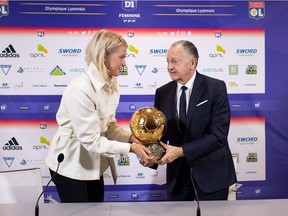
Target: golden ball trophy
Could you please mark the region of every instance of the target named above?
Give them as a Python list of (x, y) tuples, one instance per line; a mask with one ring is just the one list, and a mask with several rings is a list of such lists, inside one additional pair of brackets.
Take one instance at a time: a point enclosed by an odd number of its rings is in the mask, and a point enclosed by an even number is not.
[(165, 149), (160, 145), (160, 139), (164, 134), (166, 130), (167, 126), (167, 121), (165, 115), (161, 111), (154, 107), (144, 107), (136, 111), (132, 116), (130, 122), (130, 128), (133, 135), (144, 145), (152, 152), (150, 156), (155, 156), (156, 159), (161, 159), (165, 153)]

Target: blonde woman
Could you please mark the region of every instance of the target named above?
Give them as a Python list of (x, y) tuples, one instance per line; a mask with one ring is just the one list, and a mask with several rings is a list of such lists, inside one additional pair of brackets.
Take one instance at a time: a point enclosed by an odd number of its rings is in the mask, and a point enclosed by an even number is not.
[[(86, 62), (88, 66), (87, 71), (71, 82), (65, 90), (63, 94), (56, 118), (59, 127), (51, 143), (48, 155), (46, 159), (46, 163), (50, 170), (51, 176), (55, 175), (53, 182), (55, 183), (61, 202), (103, 202), (104, 198), (104, 192), (103, 173), (109, 166), (115, 183), (117, 177), (113, 157), (116, 155), (134, 153), (142, 159), (140, 160), (148, 164), (153, 163), (154, 158), (147, 155), (152, 152), (140, 144), (134, 144), (138, 143), (137, 139), (129, 132), (116, 125), (115, 113), (119, 102), (119, 93), (116, 78), (119, 74), (122, 67), (126, 64), (125, 59), (127, 48), (127, 43), (119, 34), (105, 30), (100, 30), (93, 37), (88, 44), (86, 51)], [(55, 173), (58, 164), (57, 157), (62, 153), (65, 157), (56, 175)]]

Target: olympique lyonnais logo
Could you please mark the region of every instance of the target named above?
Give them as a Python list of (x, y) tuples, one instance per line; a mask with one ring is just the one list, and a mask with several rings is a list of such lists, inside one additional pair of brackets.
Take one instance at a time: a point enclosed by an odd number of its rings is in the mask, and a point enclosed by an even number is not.
[(265, 2), (249, 2), (249, 17), (257, 20), (265, 17)]
[(3, 16), (7, 16), (9, 13), (9, 0), (0, 0), (0, 18)]
[(122, 9), (128, 11), (132, 11), (136, 9), (137, 9), (137, 0), (122, 0)]

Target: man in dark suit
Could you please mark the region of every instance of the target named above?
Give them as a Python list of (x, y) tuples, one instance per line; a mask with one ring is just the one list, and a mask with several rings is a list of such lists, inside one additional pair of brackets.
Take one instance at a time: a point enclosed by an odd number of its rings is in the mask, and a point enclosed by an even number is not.
[(167, 119), (167, 130), (162, 140), (162, 145), (166, 150), (166, 154), (156, 163), (159, 165), (167, 164), (167, 192), (168, 200), (176, 201), (195, 200), (195, 196), (192, 183), (194, 183), (200, 200), (227, 200), (229, 190), (229, 186), (236, 182), (236, 175), (231, 153), (227, 139), (230, 123), (230, 109), (225, 82), (200, 74), (196, 69), (199, 57), (198, 51), (194, 44), (189, 41), (184, 40), (173, 43), (170, 47), (167, 54), (168, 71), (172, 81), (157, 89), (155, 96), (155, 102), (154, 106), (164, 113)]

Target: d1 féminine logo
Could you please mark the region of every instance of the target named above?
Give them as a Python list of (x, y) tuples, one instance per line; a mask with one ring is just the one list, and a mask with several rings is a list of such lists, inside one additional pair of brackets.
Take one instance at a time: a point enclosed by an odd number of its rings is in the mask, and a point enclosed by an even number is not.
[(122, 9), (128, 11), (132, 11), (136, 9), (137, 9), (137, 0), (122, 0)]

